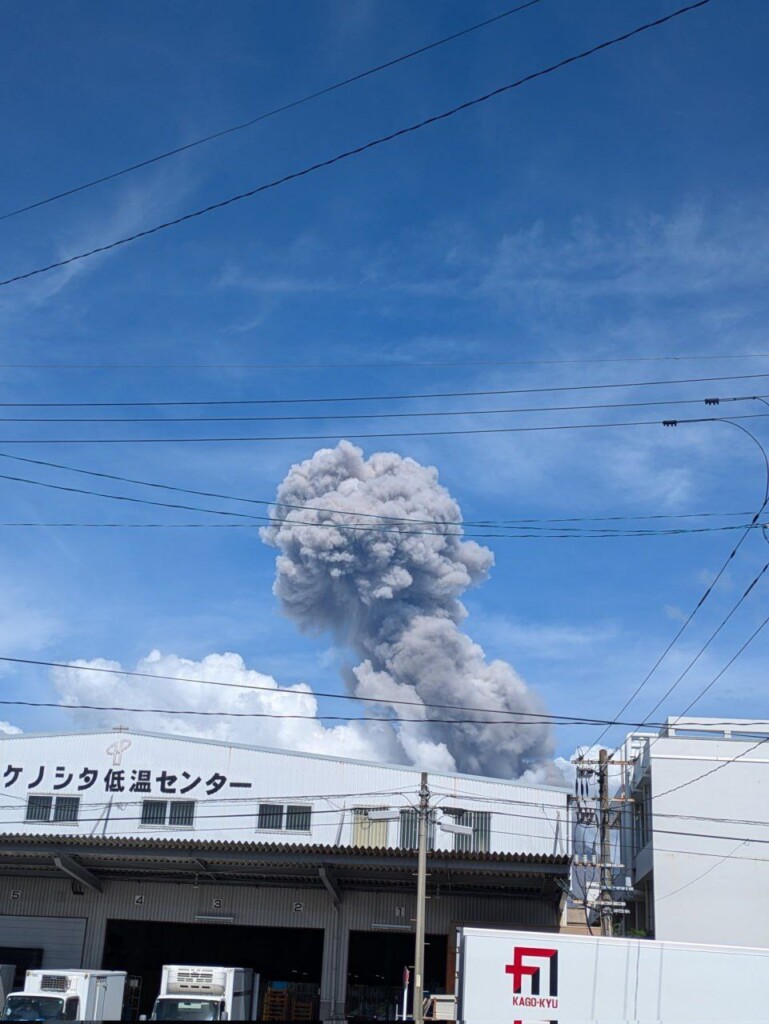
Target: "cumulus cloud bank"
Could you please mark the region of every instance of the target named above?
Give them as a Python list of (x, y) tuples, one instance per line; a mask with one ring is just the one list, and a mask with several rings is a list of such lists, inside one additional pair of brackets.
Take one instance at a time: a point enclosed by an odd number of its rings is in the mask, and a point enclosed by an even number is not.
[[(248, 668), (236, 653), (211, 654), (198, 661), (154, 651), (137, 663), (135, 671), (159, 678), (140, 678), (123, 674), (121, 663), (105, 659), (79, 660), (51, 671), (55, 687), (65, 703), (161, 709), (159, 713), (95, 710), (77, 713), (80, 724), (86, 719), (95, 727), (111, 728), (119, 724), (167, 734), (201, 737), (336, 755), (372, 760), (383, 754), (394, 758), (397, 753), (385, 725), (352, 722), (326, 728), (317, 717), (318, 703), (307, 684), (282, 687), (270, 676)], [(188, 681), (198, 679), (227, 684), (223, 686), (195, 685)], [(271, 715), (304, 717), (258, 717)], [(92, 670), (109, 669), (110, 673)]]
[[(504, 777), (546, 778), (553, 771), (549, 727), (539, 724), (488, 725), (489, 712), (429, 708), (429, 703), (537, 714), (543, 707), (509, 663), (487, 660), (483, 650), (460, 628), (466, 612), (459, 598), (466, 588), (484, 581), (494, 561), (490, 550), (460, 535), (461, 512), (456, 502), (438, 481), (437, 470), (393, 453), (376, 453), (366, 460), (360, 449), (343, 440), (335, 449), (321, 449), (310, 459), (293, 466), (279, 488), (270, 526), (262, 529), (262, 538), (279, 550), (274, 590), (284, 609), (304, 632), (330, 631), (360, 659), (345, 679), (355, 695), (374, 698), (392, 714), (391, 736), (399, 748), (400, 760), (429, 767)], [(394, 700), (414, 701), (413, 708), (395, 704)], [(388, 522), (388, 518), (418, 520), (412, 523)], [(445, 723), (441, 719), (462, 720), (461, 724)], [(439, 526), (420, 525), (419, 519)], [(312, 506), (311, 512), (294, 506)]]

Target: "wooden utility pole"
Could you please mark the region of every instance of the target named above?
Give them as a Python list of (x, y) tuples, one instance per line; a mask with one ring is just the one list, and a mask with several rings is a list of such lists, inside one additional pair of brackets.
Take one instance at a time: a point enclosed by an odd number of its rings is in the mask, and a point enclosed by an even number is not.
[(415, 1024), (424, 1024), (424, 972), (427, 858), (429, 803), (428, 773), (421, 773), (420, 798), (418, 817), (418, 855), (415, 951), (414, 994), (413, 1017)]

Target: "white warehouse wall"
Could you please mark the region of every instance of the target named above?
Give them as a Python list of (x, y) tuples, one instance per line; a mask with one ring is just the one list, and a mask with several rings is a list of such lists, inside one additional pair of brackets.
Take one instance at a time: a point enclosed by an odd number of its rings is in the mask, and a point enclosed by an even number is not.
[[(0, 832), (45, 833), (352, 845), (354, 807), (406, 808), (417, 804), (420, 774), (417, 768), (381, 765), (225, 743), (122, 731), (102, 731), (77, 734), (3, 736), (0, 741)], [(569, 854), (571, 850), (566, 788), (542, 787), (454, 774), (429, 773), (433, 806), (491, 812), (490, 849), (502, 853)], [(311, 805), (310, 831), (258, 829), (258, 803)], [(141, 824), (142, 800), (195, 800), (193, 826)], [(28, 799), (34, 795), (46, 797), (80, 797), (78, 822), (27, 821)], [(454, 849), (455, 836), (436, 829), (435, 848)], [(399, 846), (399, 821), (385, 824), (387, 846)]]

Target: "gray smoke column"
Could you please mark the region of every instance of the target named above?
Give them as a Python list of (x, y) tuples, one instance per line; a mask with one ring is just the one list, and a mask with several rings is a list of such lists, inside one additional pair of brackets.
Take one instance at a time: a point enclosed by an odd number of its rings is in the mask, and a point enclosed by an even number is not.
[[(473, 541), (461, 539), (461, 509), (439, 481), (437, 470), (393, 453), (376, 453), (366, 460), (361, 450), (344, 440), (334, 449), (321, 449), (311, 458), (292, 467), (279, 488), (270, 526), (262, 529), (262, 539), (279, 550), (274, 590), (284, 609), (304, 632), (330, 631), (360, 659), (345, 681), (356, 695), (375, 698), (394, 715), (393, 728), (404, 761), (431, 768), (504, 777), (553, 778), (549, 729), (543, 724), (488, 725), (481, 720), (499, 717), (485, 713), (430, 709), (421, 705), (433, 703), (536, 713), (543, 708), (511, 666), (503, 661), (488, 662), (481, 647), (459, 628), (467, 613), (459, 598), (466, 588), (484, 581), (493, 563), (493, 552)], [(394, 523), (359, 515), (427, 520), (440, 526)], [(413, 709), (390, 703), (394, 698), (419, 702)], [(448, 718), (472, 721), (450, 726), (434, 720)], [(397, 719), (419, 717), (422, 721), (410, 724)], [(314, 511), (291, 509), (295, 505), (312, 506)], [(341, 524), (367, 529), (339, 529)]]

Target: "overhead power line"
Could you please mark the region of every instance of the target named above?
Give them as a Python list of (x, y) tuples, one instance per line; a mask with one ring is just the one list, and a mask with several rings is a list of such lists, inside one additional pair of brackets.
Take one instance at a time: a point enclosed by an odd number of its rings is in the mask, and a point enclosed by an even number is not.
[[(749, 535), (751, 529), (758, 521), (769, 501), (769, 455), (759, 439), (747, 429), (734, 421), (737, 417), (721, 421), (736, 428), (745, 435), (757, 446), (761, 453), (765, 471), (765, 477), (762, 502), (750, 524), (729, 554), (716, 575), (677, 632), (652, 667), (620, 709), (618, 715), (622, 715), (645, 687), (660, 665), (688, 627), (710, 595), (720, 579), (737, 554), (740, 548)], [(665, 695), (662, 700), (677, 686), (714, 638), (726, 624), (749, 594), (769, 566), (769, 563), (753, 581), (714, 633)], [(596, 747), (609, 730), (610, 726), (606, 726), (592, 746)], [(658, 708), (661, 702), (657, 703), (651, 713)]]
[(687, 405), (716, 404), (762, 400), (769, 396), (746, 395), (714, 398), (682, 398), (629, 402), (480, 409), (455, 410), (425, 410), (392, 412), (340, 413), (250, 416), (202, 416), (180, 417), (175, 416), (103, 417), (8, 417), (0, 416), (0, 423), (91, 423), (104, 424), (127, 423), (133, 424), (150, 423), (204, 423), (273, 422), (348, 421), (391, 419), (466, 417), (546, 413), (566, 411), (591, 411), (613, 409), (660, 407)]
[[(769, 742), (769, 736), (761, 739), (740, 753), (720, 763), (715, 767), (698, 775), (693, 778), (662, 792), (655, 794), (656, 800), (687, 787), (721, 770), (729, 765), (736, 763), (761, 746)], [(758, 628), (763, 629), (767, 620)], [(752, 636), (748, 639), (748, 643), (752, 641)]]
[(0, 401), (0, 408), (138, 408), (270, 405), (338, 404), (343, 403), (426, 400), (452, 398), (493, 397), (517, 395), (560, 393), (668, 386), (750, 380), (769, 380), (769, 373), (752, 373), (714, 376), (584, 384), (558, 385), (501, 389), (395, 394), (293, 397), (265, 398), (233, 399), (110, 401), (50, 401), (40, 402), (18, 401)]
[(219, 130), (185, 144), (147, 158), (118, 170), (28, 204), (0, 215), (0, 220), (8, 219), (142, 169), (210, 142), (242, 131), (261, 122), (298, 107), (419, 56), (539, 4), (544, 0), (530, 0), (524, 3), (504, 11), (494, 16), (373, 67), (258, 115), (244, 122)]
[[(359, 716), (326, 714), (320, 713), (239, 712), (170, 708), (82, 704), (70, 704), (58, 702), (41, 702), (0, 700), (0, 706), (14, 706), (56, 708), (70, 710), (112, 711), (128, 713), (219, 718), (224, 717), (233, 718), (277, 720), (295, 720), (372, 723), (381, 722), (393, 724), (437, 724), (458, 726), (463, 725), (503, 725), (509, 728), (511, 724), (540, 725), (552, 725), (550, 717), (527, 719), (521, 723), (509, 720), (473, 718), (395, 717), (391, 715), (371, 715)], [(559, 722), (560, 725), (583, 725), (583, 722)], [(591, 726), (597, 722), (590, 721)]]
[(733, 374), (716, 377), (675, 377), (667, 380), (619, 381), (597, 384), (560, 384), (541, 387), (495, 388), (491, 390), (461, 391), (432, 391), (401, 394), (381, 394), (327, 395), (298, 398), (294, 396), (277, 398), (208, 398), (160, 399), (150, 401), (0, 401), (0, 409), (156, 409), (201, 406), (312, 406), (353, 401), (421, 401), (436, 398), (484, 398), (515, 394), (549, 394), (578, 391), (604, 391), (618, 388), (674, 386), (680, 384), (716, 384), (728, 381), (769, 380), (769, 373), (763, 374)]
[[(503, 708), (452, 705), (399, 698), (388, 699), (385, 703), (377, 698), (320, 691), (285, 689), (258, 684), (235, 683), (223, 681), (110, 668), (102, 666), (83, 665), (8, 656), (0, 656), (0, 662), (11, 664), (63, 669), (72, 672), (84, 671), (113, 676), (188, 683), (242, 691), (252, 691), (301, 697), (325, 698), (375, 704), (383, 704), (429, 709), (493, 714), (514, 715), (524, 718), (541, 718), (546, 716), (538, 712), (518, 712)], [(565, 716), (548, 716), (550, 720), (558, 720)]]
[[(602, 724), (607, 720), (590, 716), (558, 715), (541, 712), (528, 712), (488, 706), (472, 706), (392, 698), (383, 699), (344, 693), (283, 688), (259, 684), (237, 683), (189, 676), (182, 676), (90, 665), (0, 655), (0, 662), (15, 665), (63, 669), (69, 672), (87, 672), (102, 675), (159, 681), (185, 683), (249, 692), (265, 692), (273, 695), (351, 701), (369, 704), (407, 707), (420, 709), (505, 716), (506, 724), (519, 724), (524, 720), (544, 721), (556, 724)], [(87, 705), (74, 705), (56, 702), (40, 702), (0, 700), (0, 706), (46, 706), (76, 709)], [(144, 712), (145, 708), (134, 709), (120, 706), (101, 707), (87, 706), (91, 710), (129, 711)], [(623, 721), (617, 724), (629, 727), (639, 727), (639, 722)], [(222, 715), (239, 717), (239, 713), (221, 711)], [(160, 709), (163, 713), (168, 713), (168, 709)], [(661, 729), (665, 723), (657, 723)]]
[[(468, 540), (486, 541), (616, 541), (660, 537), (685, 537), (743, 528), (740, 526), (706, 526), (696, 529), (665, 529), (571, 532), (544, 531), (539, 533), (516, 531), (474, 533), (470, 532), (460, 535)], [(85, 522), (39, 522), (29, 520), (0, 522), (0, 529), (24, 528), (33, 529), (223, 529), (259, 529), (259, 523), (236, 522)], [(403, 534), (410, 537), (451, 537), (456, 535), (439, 534), (438, 530), (398, 530), (372, 526), (358, 527), (334, 523), (314, 523), (310, 524), (333, 529), (357, 529), (370, 534)], [(276, 523), (298, 524), (292, 519), (275, 519)], [(754, 528), (761, 529), (768, 527), (769, 523), (760, 523)]]
[(374, 149), (442, 121), (568, 66), (708, 5), (712, 0), (698, 0), (668, 14), (563, 59), (555, 63), (439, 113), (335, 155), (243, 192), (91, 249), (25, 272), (15, 274), (0, 281), (0, 286), (7, 286), (114, 249), (224, 208)]
[(734, 361), (746, 359), (769, 359), (769, 353), (708, 354), (606, 357), (497, 360), (484, 359), (449, 361), (423, 360), (393, 360), (378, 362), (275, 363), (42, 363), (0, 363), (0, 369), (53, 370), (230, 370), (318, 370), (397, 369), (490, 367), (558, 365), (610, 364), (699, 361)]
[[(644, 718), (645, 724), (655, 714), (667, 699), (680, 684), (711, 644), (725, 627), (769, 569), (768, 561), (753, 579), (717, 627), (711, 634), (694, 657), (665, 692), (657, 701), (653, 707)], [(698, 696), (678, 718), (684, 716), (687, 712), (699, 698)], [(714, 684), (715, 679), (700, 693), (700, 697)]]
[[(523, 532), (523, 528), (508, 528), (503, 532), (466, 532), (459, 534), (422, 530), (398, 530), (372, 526), (360, 527), (342, 524), (320, 523), (308, 525), (315, 527), (391, 535), (396, 534), (411, 536), (456, 536), (468, 539), (487, 540), (605, 540), (695, 535), (743, 529), (742, 525), (695, 528), (687, 528), (647, 530), (562, 532), (555, 531)], [(0, 529), (15, 528), (55, 529), (59, 528), (96, 529), (160, 530), (165, 529), (229, 529), (252, 530), (261, 528), (259, 523), (161, 522), (60, 521), (51, 522), (29, 520), (25, 521), (0, 521)], [(273, 524), (303, 525), (296, 520), (274, 519)], [(769, 522), (749, 525), (748, 529), (764, 529), (769, 527)]]
[[(392, 439), (404, 437), (437, 437), (597, 430), (651, 426), (671, 426), (724, 421), (724, 417), (698, 417), (665, 420), (620, 421), (592, 423), (541, 425), (421, 431), (360, 432), (348, 432), (329, 434), (216, 436), (194, 436), (81, 438), (3, 438), (0, 443), (4, 445), (75, 444), (92, 445), (121, 444), (210, 443), (227, 443), (317, 441), (327, 441), (381, 439)], [(731, 420), (743, 420), (769, 417), (769, 413), (734, 415)]]
[[(541, 712), (524, 712), (486, 708), (469, 708), (462, 706), (359, 697), (347, 694), (322, 694), (316, 691), (306, 691), (240, 684), (228, 684), (214, 681), (118, 670), (108, 670), (95, 667), (0, 657), (0, 661), (65, 668), (76, 672), (87, 668), (119, 675), (136, 676), (156, 680), (173, 680), (179, 682), (195, 682), (207, 685), (231, 686), (246, 690), (267, 691), (274, 696), (295, 695), (314, 698), (322, 696), (354, 701), (366, 701), (377, 704), (404, 704), (425, 709), (454, 710), (464, 713), (497, 714), (508, 717), (495, 719), (463, 718), (454, 717), (442, 719), (422, 716), (412, 718), (324, 714), (320, 712), (308, 714), (196, 709), (175, 707), (171, 708), (13, 699), (0, 699), (0, 706), (43, 708), (67, 710), (103, 711), (142, 714), (249, 719), (323, 720), (345, 722), (370, 722), (472, 725), (491, 724), (508, 726), (535, 725), (580, 726), (602, 724), (608, 720), (599, 717), (554, 715)], [(639, 727), (642, 723), (626, 721), (619, 724), (628, 727)], [(708, 719), (707, 724), (712, 725), (714, 720)], [(661, 729), (665, 723), (656, 723)]]
[[(16, 455), (0, 451), (0, 459), (59, 470), (80, 475), (166, 491), (266, 507), (323, 513), (336, 516), (348, 516), (387, 523), (403, 523), (416, 525), (490, 528), (500, 525), (527, 525), (542, 523), (559, 523), (671, 519), (725, 516), (753, 516), (753, 511), (718, 513), (707, 512), (672, 515), (588, 517), (571, 517), (555, 519), (500, 519), (466, 520), (449, 524), (433, 519), (390, 515), (360, 511), (290, 503), (276, 500), (241, 496), (217, 492), (205, 491), (99, 471), (90, 470), (52, 461)], [(42, 486), (45, 482), (33, 481)], [(196, 507), (194, 511), (204, 511)]]

